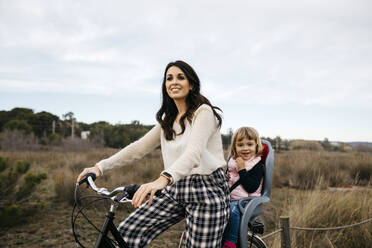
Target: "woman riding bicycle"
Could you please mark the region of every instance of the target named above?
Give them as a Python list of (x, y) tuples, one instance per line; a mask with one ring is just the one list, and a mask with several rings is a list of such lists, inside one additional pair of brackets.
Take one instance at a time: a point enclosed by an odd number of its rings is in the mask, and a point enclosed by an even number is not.
[[(133, 198), (132, 203), (138, 209), (120, 224), (118, 228), (129, 247), (144, 247), (153, 239), (172, 225), (186, 217), (186, 247), (221, 247), (223, 233), (229, 217), (229, 191), (223, 168), (226, 163), (224, 159), (220, 130), (222, 120), (220, 115), (216, 112), (219, 108), (214, 106), (200, 92), (200, 81), (192, 67), (183, 61), (176, 61), (168, 64), (165, 70), (162, 86), (162, 105), (156, 115), (158, 124), (139, 140), (131, 144), (112, 156), (97, 163), (94, 167), (85, 168), (78, 178), (78, 182), (89, 172), (95, 173), (97, 177), (115, 167), (126, 165), (150, 152), (160, 145), (161, 147), (164, 165), (164, 169), (157, 180), (143, 185), (138, 189)], [(164, 189), (159, 196), (154, 196), (155, 192)], [(149, 195), (148, 204), (142, 204)]]

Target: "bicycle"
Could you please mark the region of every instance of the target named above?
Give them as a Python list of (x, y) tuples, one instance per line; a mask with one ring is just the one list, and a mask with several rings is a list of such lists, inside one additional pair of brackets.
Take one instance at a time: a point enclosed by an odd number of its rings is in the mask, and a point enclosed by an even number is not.
[[(96, 179), (96, 175), (92, 173), (88, 173), (84, 179), (77, 183), (76, 183), (74, 195), (75, 203), (72, 211), (71, 220), (73, 235), (78, 246), (84, 248), (83, 244), (79, 240), (77, 233), (75, 231), (75, 224), (77, 219), (80, 214), (97, 230), (98, 234), (94, 247), (97, 248), (127, 248), (129, 247), (123, 239), (114, 223), (115, 213), (120, 203), (130, 203), (134, 194), (139, 187), (138, 185), (133, 184), (116, 188), (111, 192), (104, 188), (98, 188), (93, 181)], [(101, 229), (95, 226), (86, 216), (83, 211), (85, 207), (79, 207), (78, 201), (87, 198), (106, 199), (110, 201), (110, 208), (106, 215)], [(248, 238), (248, 248), (266, 248), (264, 241), (258, 236), (254, 234), (259, 233), (263, 234), (263, 224), (256, 222), (249, 225)], [(83, 196), (78, 199), (77, 194), (79, 185), (83, 184), (87, 182), (87, 186), (97, 193), (97, 195), (89, 195)], [(184, 242), (186, 233), (183, 231), (181, 236), (178, 247), (182, 247)], [(108, 237), (109, 231), (113, 238)], [(155, 194), (161, 193), (159, 191)]]

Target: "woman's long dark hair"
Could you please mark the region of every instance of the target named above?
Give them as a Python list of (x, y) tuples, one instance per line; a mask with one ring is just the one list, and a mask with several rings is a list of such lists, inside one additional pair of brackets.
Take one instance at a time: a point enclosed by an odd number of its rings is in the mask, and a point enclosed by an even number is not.
[[(193, 115), (196, 109), (203, 104), (209, 105), (212, 109), (215, 116), (218, 120), (218, 126), (221, 127), (222, 122), (222, 118), (216, 111), (217, 108), (220, 112), (222, 110), (217, 107), (212, 105), (209, 100), (200, 93), (200, 81), (196, 73), (190, 65), (183, 61), (174, 61), (176, 62), (171, 62), (167, 65), (165, 70), (164, 75), (162, 86), (162, 106), (158, 111), (156, 115), (156, 119), (160, 124), (164, 132), (166, 140), (173, 140), (176, 135), (184, 134), (185, 128), (185, 119), (187, 119), (191, 124)], [(178, 114), (178, 110), (175, 104), (173, 99), (168, 95), (166, 88), (166, 74), (168, 70), (171, 66), (175, 66), (182, 70), (189, 82), (190, 86), (192, 86), (186, 98), (187, 110), (184, 115), (180, 119), (180, 124), (182, 129), (181, 133), (177, 134), (176, 133), (173, 128), (173, 124)]]

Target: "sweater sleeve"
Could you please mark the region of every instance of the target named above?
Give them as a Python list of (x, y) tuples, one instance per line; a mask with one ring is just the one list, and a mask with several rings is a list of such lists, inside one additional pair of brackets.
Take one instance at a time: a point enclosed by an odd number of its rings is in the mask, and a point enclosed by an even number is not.
[(103, 159), (96, 164), (99, 168), (102, 175), (104, 171), (105, 171), (113, 168), (123, 166), (128, 164), (137, 159), (139, 159), (156, 148), (156, 147), (160, 145), (160, 140), (161, 128), (160, 124), (158, 124), (154, 127), (147, 133), (143, 137), (127, 146), (107, 159)]
[(196, 166), (200, 166), (201, 154), (206, 148), (208, 140), (213, 133), (217, 130), (217, 122), (213, 112), (211, 108), (207, 105), (203, 105), (197, 109), (194, 114), (191, 126), (191, 131), (187, 146), (185, 150), (179, 158), (168, 168), (164, 171), (170, 174), (173, 179), (173, 183), (178, 181), (186, 176), (190, 175), (191, 170)]
[(262, 161), (259, 161), (253, 168), (248, 171), (244, 169), (238, 171), (240, 179), (241, 184), (245, 191), (249, 193), (254, 193), (259, 187), (264, 174), (263, 175), (263, 170)]

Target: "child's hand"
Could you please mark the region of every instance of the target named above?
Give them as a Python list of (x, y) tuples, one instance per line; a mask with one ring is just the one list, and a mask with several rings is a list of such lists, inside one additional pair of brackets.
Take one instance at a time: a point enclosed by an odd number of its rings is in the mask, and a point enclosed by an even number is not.
[(225, 174), (226, 179), (229, 180), (230, 180), (230, 174)]
[(238, 170), (239, 171), (243, 169), (245, 169), (245, 165), (244, 161), (241, 157), (237, 157), (236, 159)]

